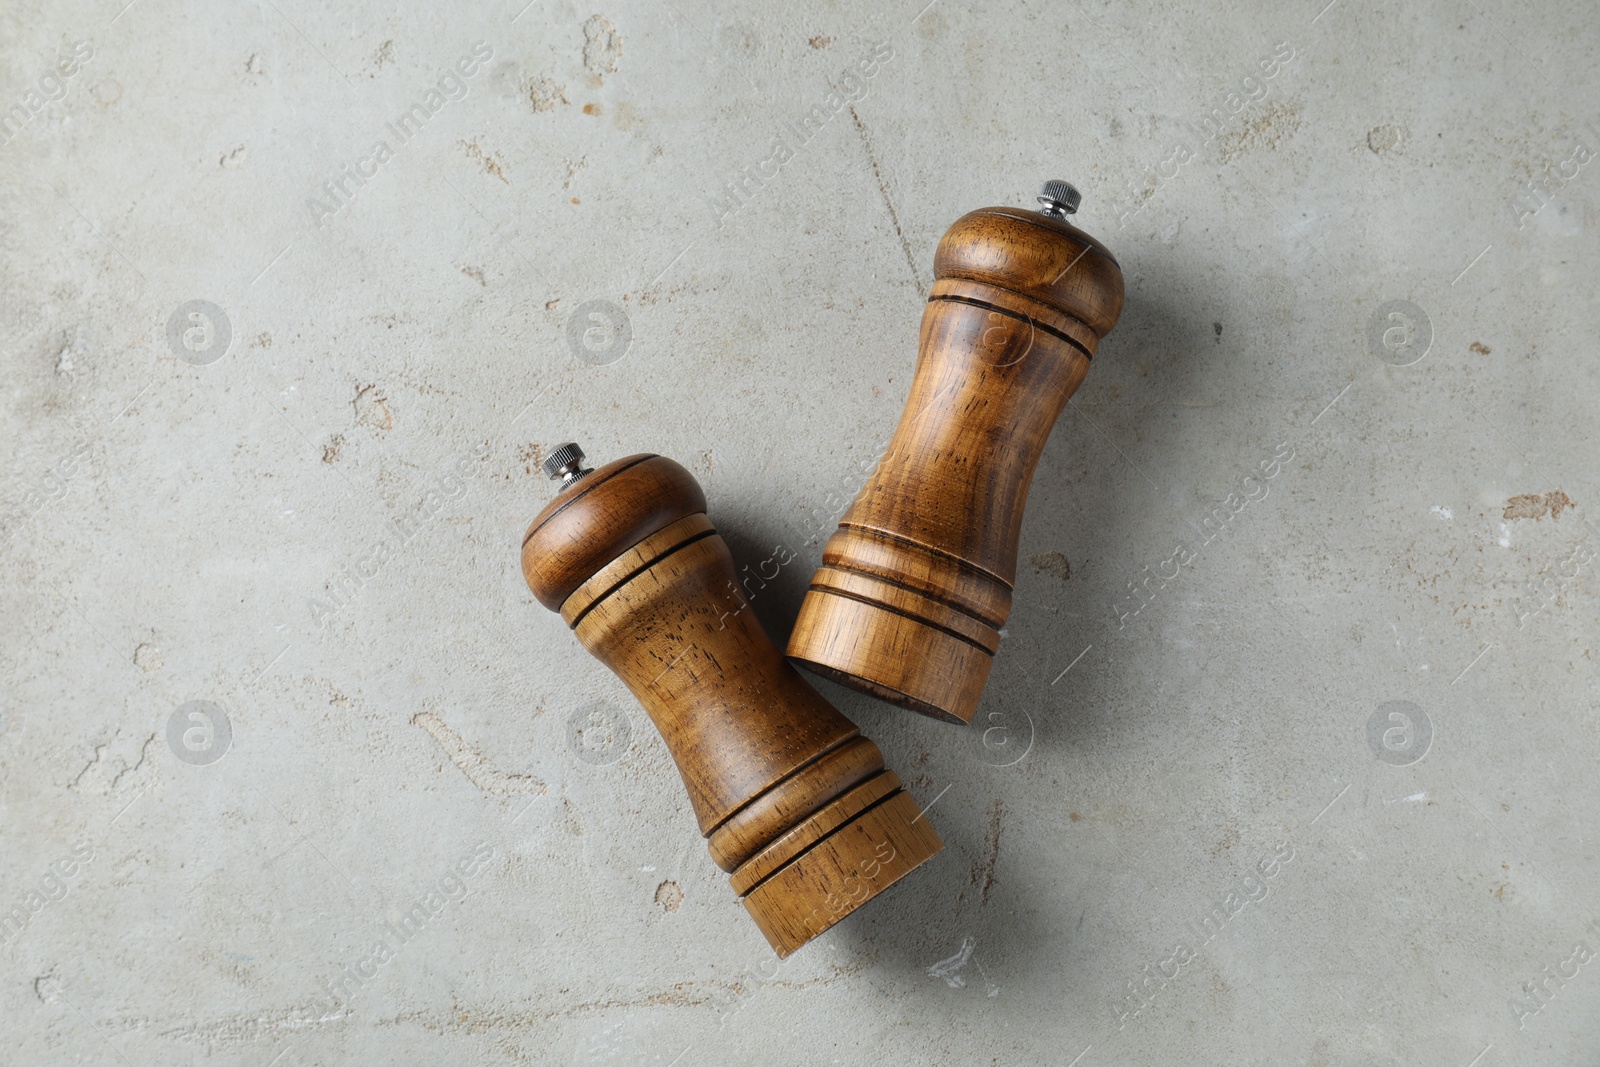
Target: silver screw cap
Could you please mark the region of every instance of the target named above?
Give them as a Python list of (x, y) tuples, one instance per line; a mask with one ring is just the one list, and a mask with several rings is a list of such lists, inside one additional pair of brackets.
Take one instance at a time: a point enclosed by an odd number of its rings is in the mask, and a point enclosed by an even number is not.
[(1063, 218), (1076, 212), (1081, 200), (1081, 193), (1068, 182), (1060, 180), (1049, 180), (1044, 183), (1037, 198), (1042, 213), (1051, 217)]
[(594, 472), (592, 468), (584, 468), (585, 453), (575, 442), (568, 442), (559, 446), (543, 460), (542, 468), (547, 477), (561, 482), (563, 490), (583, 477)]

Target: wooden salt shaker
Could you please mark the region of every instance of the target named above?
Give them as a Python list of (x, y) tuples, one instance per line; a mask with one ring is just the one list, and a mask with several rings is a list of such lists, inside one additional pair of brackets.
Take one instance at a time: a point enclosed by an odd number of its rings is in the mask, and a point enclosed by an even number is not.
[(944, 720), (968, 724), (973, 717), (1009, 614), (1022, 516), (1033, 473), (1055, 421), (1087, 372), (1098, 343), (1116, 323), (1123, 304), (1123, 278), (1117, 261), (1101, 243), (1065, 221), (1080, 197), (1066, 182), (1051, 181), (1042, 190), (1040, 212), (999, 206), (970, 212), (953, 223), (936, 248), (932, 291), (922, 319), (920, 349), (907, 403), (884, 457), (828, 541), (788, 642), (787, 655), (806, 668), (895, 704)]
[(941, 851), (942, 843), (896, 774), (885, 769), (880, 750), (806, 682), (775, 647), (740, 595), (730, 550), (708, 519), (702, 489), (686, 469), (661, 455), (636, 454), (587, 471), (580, 448), (569, 443), (547, 457), (544, 470), (563, 487), (531, 524), (522, 544), (522, 572), (539, 602), (559, 613), (581, 643), (627, 685), (655, 723), (676, 762), (710, 851), (779, 957), (788, 955)]

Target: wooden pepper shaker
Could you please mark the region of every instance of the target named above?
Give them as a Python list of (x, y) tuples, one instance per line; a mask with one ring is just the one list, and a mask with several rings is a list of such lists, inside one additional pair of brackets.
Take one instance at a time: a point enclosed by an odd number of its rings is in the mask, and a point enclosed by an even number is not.
[(713, 858), (731, 876), (733, 887), (778, 955), (785, 957), (942, 850), (942, 842), (873, 743), (811, 687), (783, 657), (740, 597), (732, 556), (708, 518), (702, 489), (686, 469), (661, 455), (637, 454), (588, 471), (580, 448), (569, 443), (549, 455), (543, 468), (564, 486), (530, 525), (520, 551), (524, 577), (538, 600), (561, 615), (581, 643), (624, 682), (647, 711), (673, 755)]
[(922, 321), (919, 355), (907, 403), (884, 457), (828, 541), (786, 648), (790, 657), (813, 671), (907, 708), (947, 721), (971, 722), (1009, 614), (1022, 515), (1034, 469), (1057, 417), (1086, 374), (1097, 345), (1116, 323), (1123, 304), (1123, 278), (1117, 261), (1101, 243), (1065, 221), (1078, 205), (1079, 192), (1065, 182), (1051, 181), (1038, 197), (1042, 211), (995, 207), (969, 212), (954, 223), (936, 246), (935, 279)]

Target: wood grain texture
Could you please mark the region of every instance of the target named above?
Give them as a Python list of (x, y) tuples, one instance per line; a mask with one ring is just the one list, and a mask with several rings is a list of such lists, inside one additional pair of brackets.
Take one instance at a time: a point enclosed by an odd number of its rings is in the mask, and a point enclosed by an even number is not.
[(942, 844), (917, 809), (872, 742), (809, 685), (773, 644), (743, 599), (730, 551), (704, 512), (704, 497), (692, 476), (672, 460), (646, 454), (610, 463), (562, 491), (530, 526), (521, 551), (524, 577), (540, 602), (557, 608), (580, 642), (624, 682), (647, 711), (672, 754), (714, 861), (729, 872), (751, 915), (779, 955), (784, 957), (941, 850)]
[(1121, 269), (1104, 246), (1063, 220), (1016, 208), (987, 208), (964, 215), (942, 237), (935, 256), (935, 281), (923, 316), (917, 365), (902, 416), (881, 462), (827, 543), (789, 640), (788, 655), (811, 670), (899, 705), (948, 721), (971, 722), (1009, 613), (1021, 524), (1033, 473), (1056, 419), (1086, 374), (1099, 341), (1115, 324), (1124, 301)]

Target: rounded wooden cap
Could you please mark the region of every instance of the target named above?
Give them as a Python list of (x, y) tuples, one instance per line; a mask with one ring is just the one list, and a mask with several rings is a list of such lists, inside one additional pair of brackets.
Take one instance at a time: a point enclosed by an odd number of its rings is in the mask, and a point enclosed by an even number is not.
[(548, 609), (559, 611), (564, 601), (594, 574), (641, 541), (677, 521), (706, 511), (704, 492), (689, 471), (672, 460), (653, 454), (637, 454), (614, 461), (571, 483), (546, 505), (529, 527), (522, 543), (521, 562), (524, 577), (537, 599)]
[(937, 246), (934, 263), (935, 280), (961, 279), (988, 284), (1035, 299), (1086, 324), (1101, 339), (1115, 326), (1124, 302), (1123, 276), (1116, 258), (1102, 243), (1061, 218), (1014, 207), (989, 207), (966, 213), (947, 230)]

